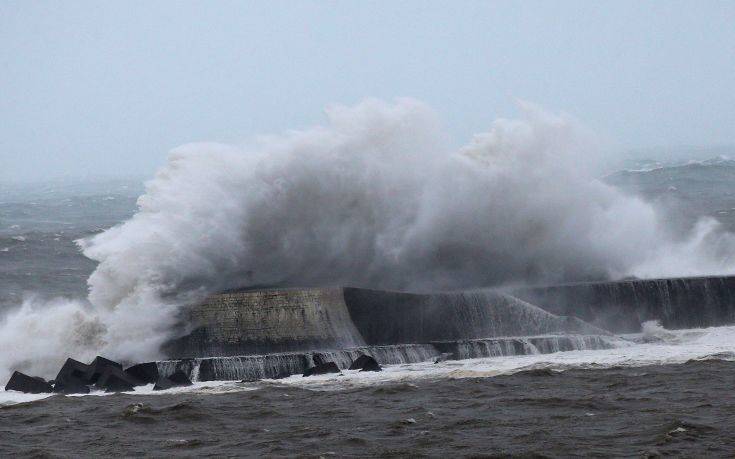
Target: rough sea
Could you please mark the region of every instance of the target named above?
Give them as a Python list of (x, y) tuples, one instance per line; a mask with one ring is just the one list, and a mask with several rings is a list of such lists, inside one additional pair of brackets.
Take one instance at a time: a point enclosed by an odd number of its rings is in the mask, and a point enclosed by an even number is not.
[[(632, 457), (680, 456), (685, 457), (733, 457), (735, 449), (732, 427), (735, 423), (735, 327), (669, 331), (649, 323), (632, 344), (615, 349), (389, 366), (382, 373), (368, 374), (353, 372), (309, 378), (295, 376), (275, 381), (197, 383), (192, 387), (154, 393), (149, 385), (125, 394), (94, 393), (86, 396), (30, 395), (0, 391), (0, 457), (203, 456), (404, 457), (408, 456), (535, 457), (599, 456)], [(0, 185), (0, 318), (30, 295), (45, 297), (83, 297), (94, 263), (82, 255), (74, 241), (102, 231), (132, 216), (143, 187), (141, 180), (61, 181), (29, 185)], [(735, 161), (721, 159), (668, 165), (657, 164), (607, 175), (604, 181), (673, 209), (671, 224), (690, 228), (699, 216), (712, 216), (735, 231)]]

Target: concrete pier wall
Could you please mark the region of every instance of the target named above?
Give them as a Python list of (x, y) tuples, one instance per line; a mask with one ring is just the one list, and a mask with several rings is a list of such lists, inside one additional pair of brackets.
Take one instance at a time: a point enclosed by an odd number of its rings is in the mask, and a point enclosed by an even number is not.
[(190, 325), (190, 332), (165, 344), (164, 351), (169, 358), (184, 358), (262, 354), (317, 350), (355, 348), (367, 345), (421, 344), (437, 341), (561, 333), (601, 334), (605, 332), (573, 318), (556, 316), (526, 302), (492, 291), (427, 294), (418, 294), (347, 288), (316, 288), (235, 292), (215, 295), (191, 309), (186, 320)]
[(509, 295), (492, 290), (427, 294), (406, 293), (350, 288), (315, 288), (232, 292), (215, 295), (190, 309), (185, 319), (190, 331), (164, 345), (164, 353), (171, 359), (271, 354), (276, 353), (318, 351), (405, 344), (426, 344), (434, 342), (556, 334), (599, 335), (638, 332), (643, 321), (659, 319), (666, 328), (687, 328), (735, 324), (735, 277), (708, 277), (572, 284), (516, 290)]
[(512, 290), (511, 294), (533, 303), (554, 314), (574, 316), (602, 328), (618, 333), (639, 332), (642, 321), (659, 320), (664, 327), (672, 329), (705, 327), (735, 324), (735, 276), (704, 277), (642, 280), (629, 280), (614, 282), (580, 283)]
[(164, 352), (171, 357), (191, 357), (224, 356), (274, 353), (314, 349), (337, 349), (361, 346), (365, 344), (354, 325), (344, 302), (343, 290), (339, 288), (267, 290), (226, 293), (211, 296), (203, 303), (191, 308), (186, 319), (191, 332), (164, 345)]

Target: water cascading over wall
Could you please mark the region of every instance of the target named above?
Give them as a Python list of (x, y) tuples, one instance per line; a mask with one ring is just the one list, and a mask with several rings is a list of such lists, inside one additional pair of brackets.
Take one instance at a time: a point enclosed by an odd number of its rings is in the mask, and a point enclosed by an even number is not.
[(346, 369), (361, 355), (370, 355), (382, 365), (416, 363), (439, 358), (443, 360), (457, 360), (475, 358), (544, 354), (567, 351), (608, 349), (631, 344), (612, 336), (588, 335), (546, 335), (530, 337), (508, 337), (467, 340), (434, 342), (427, 344), (403, 344), (380, 346), (367, 346), (338, 350), (280, 353), (184, 359), (175, 359), (156, 362), (160, 374), (167, 377), (176, 371), (183, 371), (194, 381), (233, 380), (252, 381), (263, 379), (276, 379), (302, 373), (319, 362), (334, 362), (342, 370)]
[(366, 346), (425, 344), (437, 341), (465, 340), (506, 336), (523, 336), (549, 334), (603, 334), (607, 333), (575, 318), (557, 316), (521, 300), (493, 291), (417, 294), (349, 288), (311, 288), (233, 292), (215, 295), (190, 310), (187, 320), (191, 332), (166, 344), (164, 351), (171, 358), (212, 357), (358, 348)]
[[(427, 294), (404, 293), (351, 288), (319, 288), (230, 292), (213, 296), (188, 311), (189, 332), (167, 344), (164, 350), (172, 360), (157, 362), (160, 372), (165, 375), (181, 369), (195, 380), (252, 380), (281, 377), (301, 373), (318, 361), (333, 361), (343, 370), (361, 354), (371, 355), (382, 364), (414, 363), (436, 358), (459, 359), (547, 353), (565, 351), (602, 349), (630, 345), (601, 328), (621, 333), (639, 331), (641, 322), (658, 319), (669, 328), (721, 325), (735, 323), (735, 278), (731, 277), (650, 280), (575, 284), (521, 289), (513, 293), (524, 300), (492, 290)], [(542, 309), (527, 301), (538, 302)]]
[(574, 316), (602, 328), (618, 333), (632, 333), (640, 331), (642, 321), (657, 320), (668, 329), (705, 327), (735, 324), (735, 276), (639, 280), (628, 280), (613, 282), (580, 283), (512, 290), (512, 294), (533, 303), (554, 314)]
[(335, 362), (341, 370), (348, 368), (355, 359), (362, 355), (370, 355), (383, 365), (394, 364), (416, 363), (434, 359), (442, 354), (436, 346), (429, 344), (407, 344), (403, 345), (379, 346), (367, 346), (337, 350), (278, 353), (184, 359), (175, 359), (156, 362), (161, 375), (167, 376), (176, 371), (184, 371), (192, 380), (201, 381), (224, 380), (237, 380), (254, 381), (262, 379), (276, 379), (300, 373), (322, 361)]
[(352, 320), (367, 344), (376, 345), (403, 343), (422, 343), (447, 340), (460, 340), (506, 336), (524, 336), (554, 333), (579, 333), (606, 334), (603, 330), (597, 329), (575, 318), (555, 315), (517, 298), (490, 290), (421, 294), (349, 288), (344, 288), (344, 298)]

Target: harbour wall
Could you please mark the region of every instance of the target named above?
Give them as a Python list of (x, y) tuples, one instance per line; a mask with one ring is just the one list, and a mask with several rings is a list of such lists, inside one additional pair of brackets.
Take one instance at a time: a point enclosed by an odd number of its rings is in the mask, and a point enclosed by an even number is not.
[(188, 329), (164, 346), (164, 354), (171, 359), (235, 356), (348, 349), (405, 344), (424, 344), (446, 341), (451, 342), (506, 337), (533, 336), (555, 334), (598, 335), (639, 332), (644, 321), (659, 320), (665, 328), (691, 328), (735, 324), (735, 277), (698, 277), (686, 278), (584, 283), (516, 289), (506, 293), (490, 290), (422, 294), (341, 287), (227, 292), (213, 296), (189, 309), (183, 319)]
[(577, 319), (552, 314), (524, 301), (493, 291), (418, 294), (349, 288), (313, 288), (232, 292), (215, 295), (190, 309), (186, 318), (188, 332), (164, 345), (165, 354), (170, 358), (188, 358), (271, 354), (297, 351), (328, 350), (403, 344), (424, 344), (437, 341), (467, 340), (503, 336), (524, 336), (560, 333), (601, 334), (606, 333)]
[(576, 317), (594, 325), (616, 333), (632, 333), (639, 332), (644, 321), (657, 320), (666, 328), (673, 329), (711, 327), (735, 323), (735, 276), (701, 277), (641, 280), (635, 279), (612, 282), (601, 282), (579, 283), (518, 289), (510, 291), (512, 295), (533, 303), (551, 313)]

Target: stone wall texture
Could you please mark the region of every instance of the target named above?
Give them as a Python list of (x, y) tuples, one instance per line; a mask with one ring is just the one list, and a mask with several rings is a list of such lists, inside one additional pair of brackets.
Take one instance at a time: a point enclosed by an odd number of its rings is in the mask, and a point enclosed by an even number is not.
[(551, 334), (603, 335), (613, 333), (639, 332), (642, 321), (658, 320), (668, 328), (685, 328), (735, 324), (735, 277), (708, 277), (573, 284), (517, 290), (510, 295), (491, 290), (418, 294), (350, 288), (319, 288), (246, 291), (218, 294), (191, 308), (185, 319), (189, 332), (164, 345), (164, 353), (170, 358), (212, 357), (329, 350), (405, 344), (425, 344), (433, 342)]

